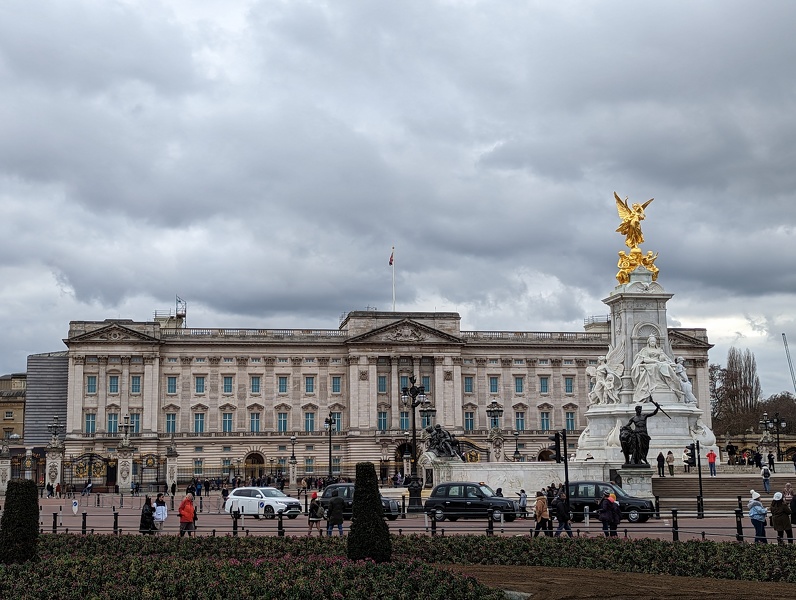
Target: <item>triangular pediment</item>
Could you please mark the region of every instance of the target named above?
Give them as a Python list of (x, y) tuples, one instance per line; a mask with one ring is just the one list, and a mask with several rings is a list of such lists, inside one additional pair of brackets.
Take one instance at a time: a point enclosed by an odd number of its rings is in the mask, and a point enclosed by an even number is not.
[(166, 412), (174, 412), (179, 411), (181, 407), (179, 405), (172, 403), (168, 403), (162, 407), (162, 410)]
[(441, 331), (410, 319), (404, 319), (399, 321), (349, 339), (348, 344), (371, 344), (369, 343), (404, 345), (411, 344), (455, 344), (459, 345), (463, 344), (462, 340), (458, 337)]
[(691, 348), (697, 347), (698, 348), (710, 349), (714, 346), (705, 341), (689, 335), (684, 332), (677, 329), (669, 328), (667, 332), (669, 344), (673, 348), (681, 347), (684, 348), (688, 347)]
[(104, 327), (66, 339), (64, 342), (68, 345), (75, 343), (105, 343), (114, 344), (128, 342), (140, 342), (159, 343), (159, 340), (151, 336), (139, 332), (118, 323), (112, 323)]

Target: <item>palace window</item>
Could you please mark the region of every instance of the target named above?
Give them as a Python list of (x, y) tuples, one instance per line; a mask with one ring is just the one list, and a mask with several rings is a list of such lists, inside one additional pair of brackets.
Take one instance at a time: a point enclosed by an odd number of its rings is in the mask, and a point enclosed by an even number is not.
[(141, 376), (137, 375), (132, 375), (130, 382), (130, 390), (131, 394), (141, 394)]
[(515, 393), (519, 394), (523, 393), (524, 389), (524, 381), (523, 377), (518, 376), (514, 378), (515, 388)]
[(546, 411), (540, 412), (540, 429), (543, 431), (550, 431), (550, 413)]
[(490, 393), (495, 394), (499, 393), (499, 378), (496, 376), (490, 376), (489, 381)]
[(108, 392), (111, 394), (119, 394), (119, 375), (111, 375), (108, 379), (109, 384), (108, 387)]
[(254, 433), (260, 433), (260, 413), (250, 413), (250, 431)]
[(545, 394), (549, 393), (549, 378), (546, 376), (544, 376), (539, 378), (539, 387), (540, 393)]
[(222, 432), (228, 433), (233, 431), (233, 413), (228, 412), (222, 414)]
[(287, 432), (288, 428), (288, 412), (279, 412), (277, 415), (277, 424), (278, 432)]
[(279, 376), (278, 379), (278, 393), (284, 394), (288, 392), (288, 376)]
[(166, 433), (176, 433), (176, 413), (166, 413)]
[(465, 376), (464, 379), (464, 393), (473, 393), (473, 377), (471, 376)]
[(341, 382), (342, 378), (338, 376), (333, 376), (331, 380), (331, 390), (333, 394), (341, 394)]
[(474, 412), (470, 411), (466, 411), (464, 414), (464, 429), (467, 431), (474, 431)]
[(167, 394), (177, 394), (177, 376), (167, 376)]
[(94, 375), (88, 375), (86, 378), (86, 394), (97, 394), (97, 377)]
[(260, 393), (260, 381), (261, 381), (259, 376), (252, 376), (251, 379), (251, 393), (256, 394)]
[(378, 375), (378, 385), (377, 389), (378, 393), (384, 394), (387, 393), (387, 376), (383, 375)]
[(233, 376), (223, 376), (223, 394), (231, 394), (233, 391)]
[(520, 411), (515, 413), (515, 430), (520, 431), (525, 431), (525, 413)]

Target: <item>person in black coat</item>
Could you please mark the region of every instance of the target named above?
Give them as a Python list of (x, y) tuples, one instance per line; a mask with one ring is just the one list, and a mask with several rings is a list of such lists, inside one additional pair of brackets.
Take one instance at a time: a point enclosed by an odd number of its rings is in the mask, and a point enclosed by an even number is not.
[(569, 537), (572, 539), (573, 535), (570, 523), (571, 519), (571, 513), (569, 501), (565, 492), (561, 491), (553, 506), (555, 516), (559, 523), (554, 537), (559, 537), (563, 531), (566, 531)]
[(152, 505), (152, 501), (150, 497), (146, 496), (142, 509), (139, 530), (143, 535), (152, 535), (156, 531), (154, 519), (154, 509)]

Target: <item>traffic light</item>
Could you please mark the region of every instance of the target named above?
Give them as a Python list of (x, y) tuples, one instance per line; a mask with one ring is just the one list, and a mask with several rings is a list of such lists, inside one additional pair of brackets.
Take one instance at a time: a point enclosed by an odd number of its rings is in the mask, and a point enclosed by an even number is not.
[(693, 443), (688, 445), (686, 450), (687, 454), (687, 461), (686, 461), (689, 466), (696, 466), (697, 462), (696, 455), (696, 451), (695, 444)]
[(549, 440), (555, 443), (549, 447), (554, 450), (555, 454), (555, 460), (558, 464), (562, 461), (561, 444), (561, 432), (557, 432), (553, 435), (549, 436)]

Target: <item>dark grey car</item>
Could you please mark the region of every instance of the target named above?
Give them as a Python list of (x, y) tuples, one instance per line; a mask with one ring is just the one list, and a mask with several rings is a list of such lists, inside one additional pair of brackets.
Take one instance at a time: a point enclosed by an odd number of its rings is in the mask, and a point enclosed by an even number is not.
[[(328, 510), (329, 503), (332, 497), (333, 491), (337, 491), (339, 496), (343, 498), (345, 503), (344, 510), (344, 518), (350, 519), (352, 515), (353, 498), (355, 485), (354, 483), (341, 483), (330, 485), (326, 487), (318, 500), (323, 508)], [(398, 502), (392, 499), (381, 497), (381, 501), (383, 510), (383, 515), (389, 520), (393, 521), (397, 519), (400, 513)]]

